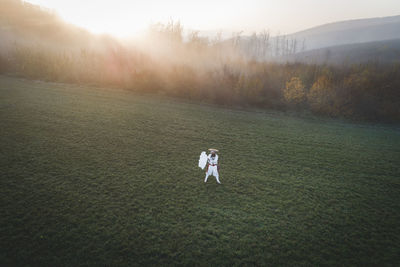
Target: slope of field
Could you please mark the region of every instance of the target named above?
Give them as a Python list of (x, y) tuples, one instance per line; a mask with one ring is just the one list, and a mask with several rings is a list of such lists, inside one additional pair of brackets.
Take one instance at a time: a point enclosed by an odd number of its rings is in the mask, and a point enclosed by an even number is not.
[[(85, 265), (99, 266), (166, 265), (209, 265), (216, 266), (237, 264), (282, 265), (396, 265), (400, 263), (400, 129), (392, 126), (347, 123), (335, 120), (295, 118), (282, 114), (233, 110), (187, 103), (155, 96), (142, 96), (124, 91), (29, 81), (0, 76), (0, 168), (0, 265), (72, 266)], [(210, 147), (220, 148), (221, 178), (223, 185), (217, 185), (212, 176), (204, 185), (204, 173), (196, 166), (200, 152)]]

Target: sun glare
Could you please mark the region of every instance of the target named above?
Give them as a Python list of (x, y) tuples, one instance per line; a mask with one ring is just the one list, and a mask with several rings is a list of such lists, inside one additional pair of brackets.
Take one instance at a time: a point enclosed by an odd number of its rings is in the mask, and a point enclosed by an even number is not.
[(232, 31), (240, 23), (240, 30), (246, 30), (246, 24), (244, 24), (244, 14), (247, 14), (244, 8), (243, 1), (238, 0), (224, 1), (213, 1), (209, 0), (197, 1), (181, 1), (177, 0), (165, 1), (154, 0), (142, 1), (100, 1), (80, 1), (72, 0), (68, 1), (58, 0), (29, 0), (29, 2), (54, 10), (61, 18), (68, 22), (85, 28), (95, 33), (106, 33), (122, 37), (126, 37), (144, 32), (153, 23), (166, 23), (170, 20), (179, 21), (183, 24), (186, 29), (197, 30), (225, 30)]
[[(372, 1), (354, 0), (366, 6), (362, 9), (350, 8), (343, 11), (344, 0), (338, 0), (330, 4), (328, 9), (326, 1), (312, 0), (297, 1), (285, 0), (278, 1), (268, 0), (220, 0), (216, 1), (210, 0), (171, 0), (167, 1), (159, 0), (148, 0), (144, 1), (132, 0), (84, 0), (26, 0), (32, 3), (55, 10), (58, 15), (68, 22), (85, 28), (95, 33), (106, 33), (121, 37), (128, 37), (145, 31), (150, 24), (159, 22), (166, 23), (170, 20), (179, 21), (184, 25), (185, 29), (207, 31), (242, 31), (247, 34), (256, 31), (268, 29), (275, 33), (289, 33), (301, 30), (321, 24), (335, 21), (367, 17), (395, 15), (400, 11), (400, 6), (394, 9), (392, 5), (387, 8)], [(322, 12), (313, 12), (314, 8)]]
[(220, 23), (215, 18), (219, 16), (225, 6), (220, 5), (207, 0), (197, 4), (192, 1), (158, 1), (154, 0), (146, 1), (76, 1), (72, 0), (68, 1), (55, 0), (51, 1), (47, 0), (31, 0), (28, 2), (52, 9), (62, 18), (68, 22), (85, 28), (95, 33), (107, 33), (121, 37), (125, 37), (143, 32), (148, 28), (150, 24), (159, 22), (165, 23), (169, 20), (181, 21), (187, 27), (197, 29), (203, 29), (212, 24), (217, 25)]
[(61, 15), (65, 20), (82, 27), (85, 28), (94, 33), (99, 34), (105, 33), (114, 35), (118, 37), (125, 37), (142, 33), (148, 26), (150, 22), (146, 23), (146, 20), (141, 20), (137, 18), (127, 18), (119, 16), (114, 16), (110, 15), (106, 16), (102, 16), (102, 14), (93, 14), (89, 17), (85, 16), (75, 16), (72, 14), (65, 14)]

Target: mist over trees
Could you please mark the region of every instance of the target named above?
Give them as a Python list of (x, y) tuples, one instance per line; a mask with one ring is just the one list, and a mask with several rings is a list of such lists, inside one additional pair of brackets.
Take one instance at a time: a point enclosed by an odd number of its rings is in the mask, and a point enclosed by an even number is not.
[[(306, 50), (306, 42), (283, 35), (271, 37), (270, 31), (266, 30), (244, 37), (241, 32), (233, 33), (230, 39), (222, 39), (222, 32), (213, 37), (202, 36), (198, 31), (185, 32), (181, 22), (171, 21), (166, 24), (157, 23), (150, 26), (146, 38), (129, 43), (122, 43), (108, 36), (95, 36), (59, 21), (57, 16), (35, 6), (16, 0), (2, 0), (10, 6), (1, 12), (1, 23), (0, 34), (8, 37), (2, 40), (0, 48), (0, 73), (10, 73), (31, 79), (125, 88), (129, 90), (164, 94), (198, 101), (229, 105), (279, 109), (308, 110), (314, 113), (331, 116), (393, 121), (400, 121), (400, 64), (385, 64), (377, 62), (339, 66), (293, 63), (285, 62), (281, 59)], [(31, 13), (36, 16), (26, 16)]]

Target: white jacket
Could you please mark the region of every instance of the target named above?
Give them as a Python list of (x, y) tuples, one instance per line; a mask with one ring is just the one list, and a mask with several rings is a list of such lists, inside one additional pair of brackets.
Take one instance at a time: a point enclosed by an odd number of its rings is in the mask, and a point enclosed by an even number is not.
[(215, 157), (211, 157), (211, 154), (209, 154), (208, 157), (208, 163), (211, 165), (217, 165), (218, 163), (218, 156), (216, 153)]

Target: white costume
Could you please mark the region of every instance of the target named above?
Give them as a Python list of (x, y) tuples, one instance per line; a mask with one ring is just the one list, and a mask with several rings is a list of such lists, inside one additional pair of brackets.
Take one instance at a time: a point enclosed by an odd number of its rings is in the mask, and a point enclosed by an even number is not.
[(221, 184), (219, 180), (218, 165), (218, 156), (219, 155), (215, 154), (215, 157), (211, 157), (212, 154), (209, 154), (207, 158), (208, 158), (208, 169), (206, 172), (206, 176), (204, 182), (207, 182), (208, 177), (211, 175), (215, 176), (216, 179), (219, 184)]

